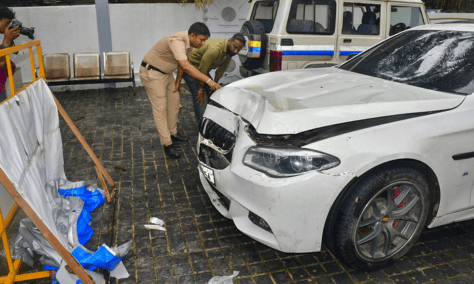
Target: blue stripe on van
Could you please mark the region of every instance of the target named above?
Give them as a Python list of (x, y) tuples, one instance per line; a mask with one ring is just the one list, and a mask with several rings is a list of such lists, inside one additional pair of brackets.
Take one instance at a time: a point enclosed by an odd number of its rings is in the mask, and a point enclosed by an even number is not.
[(282, 51), (282, 55), (332, 55), (330, 56), (334, 55), (334, 51), (332, 50), (315, 50), (311, 51)]
[(248, 52), (259, 53), (261, 52), (261, 47), (250, 47), (249, 45), (249, 49)]
[(339, 51), (339, 56), (348, 56), (348, 55), (361, 53), (363, 51)]

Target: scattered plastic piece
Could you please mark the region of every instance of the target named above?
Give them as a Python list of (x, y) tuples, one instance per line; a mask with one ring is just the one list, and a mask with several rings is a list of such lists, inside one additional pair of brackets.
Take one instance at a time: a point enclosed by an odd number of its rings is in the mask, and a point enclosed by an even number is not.
[(146, 229), (151, 230), (158, 230), (165, 231), (167, 230), (163, 227), (162, 226), (153, 224), (154, 225), (146, 224), (144, 225)]
[(151, 217), (150, 219), (150, 223), (162, 226), (164, 225), (164, 221), (156, 217)]
[(239, 272), (240, 271), (234, 271), (232, 275), (228, 276), (216, 276), (210, 279), (208, 283), (209, 284), (233, 284), (233, 278), (237, 276)]
[(151, 217), (150, 219), (150, 223), (154, 224), (153, 225), (147, 224), (144, 225), (146, 229), (151, 230), (160, 230), (165, 231), (167, 230), (163, 227), (164, 223), (163, 220), (160, 219), (156, 217)]

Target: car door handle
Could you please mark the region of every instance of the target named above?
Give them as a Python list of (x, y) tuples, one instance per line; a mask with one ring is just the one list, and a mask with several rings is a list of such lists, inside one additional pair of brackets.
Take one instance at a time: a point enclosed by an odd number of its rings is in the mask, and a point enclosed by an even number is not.
[(350, 43), (353, 41), (350, 39), (344, 39), (343, 42), (346, 43)]

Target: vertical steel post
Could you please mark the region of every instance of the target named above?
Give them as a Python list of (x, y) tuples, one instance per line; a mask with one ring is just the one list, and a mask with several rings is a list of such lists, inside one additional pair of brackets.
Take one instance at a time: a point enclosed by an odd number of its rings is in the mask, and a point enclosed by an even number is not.
[[(112, 51), (112, 42), (110, 20), (109, 9), (109, 5), (108, 0), (95, 0), (96, 11), (99, 47), (100, 55), (107, 51)], [(115, 83), (107, 83), (104, 85), (108, 88), (115, 88)], [(102, 70), (105, 65), (103, 56), (101, 56), (100, 64)], [(102, 73), (105, 71), (103, 70), (100, 72)]]

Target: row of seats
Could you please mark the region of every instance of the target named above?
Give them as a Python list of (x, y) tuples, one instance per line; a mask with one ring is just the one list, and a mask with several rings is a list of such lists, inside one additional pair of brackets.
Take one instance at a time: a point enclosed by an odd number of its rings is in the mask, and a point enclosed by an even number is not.
[(130, 59), (130, 51), (112, 51), (103, 53), (103, 73), (100, 62), (100, 53), (96, 52), (78, 53), (72, 55), (73, 68), (71, 73), (70, 54), (66, 53), (43, 54), (43, 60), (46, 82), (50, 85), (85, 84), (98, 83), (133, 82), (134, 93), (136, 92), (133, 65)]
[(343, 14), (343, 34), (353, 34), (374, 35), (378, 35), (379, 31), (380, 19), (377, 19), (376, 13), (369, 11), (363, 13), (362, 22), (357, 29), (354, 28), (353, 23), (353, 14), (349, 11), (345, 11)]

